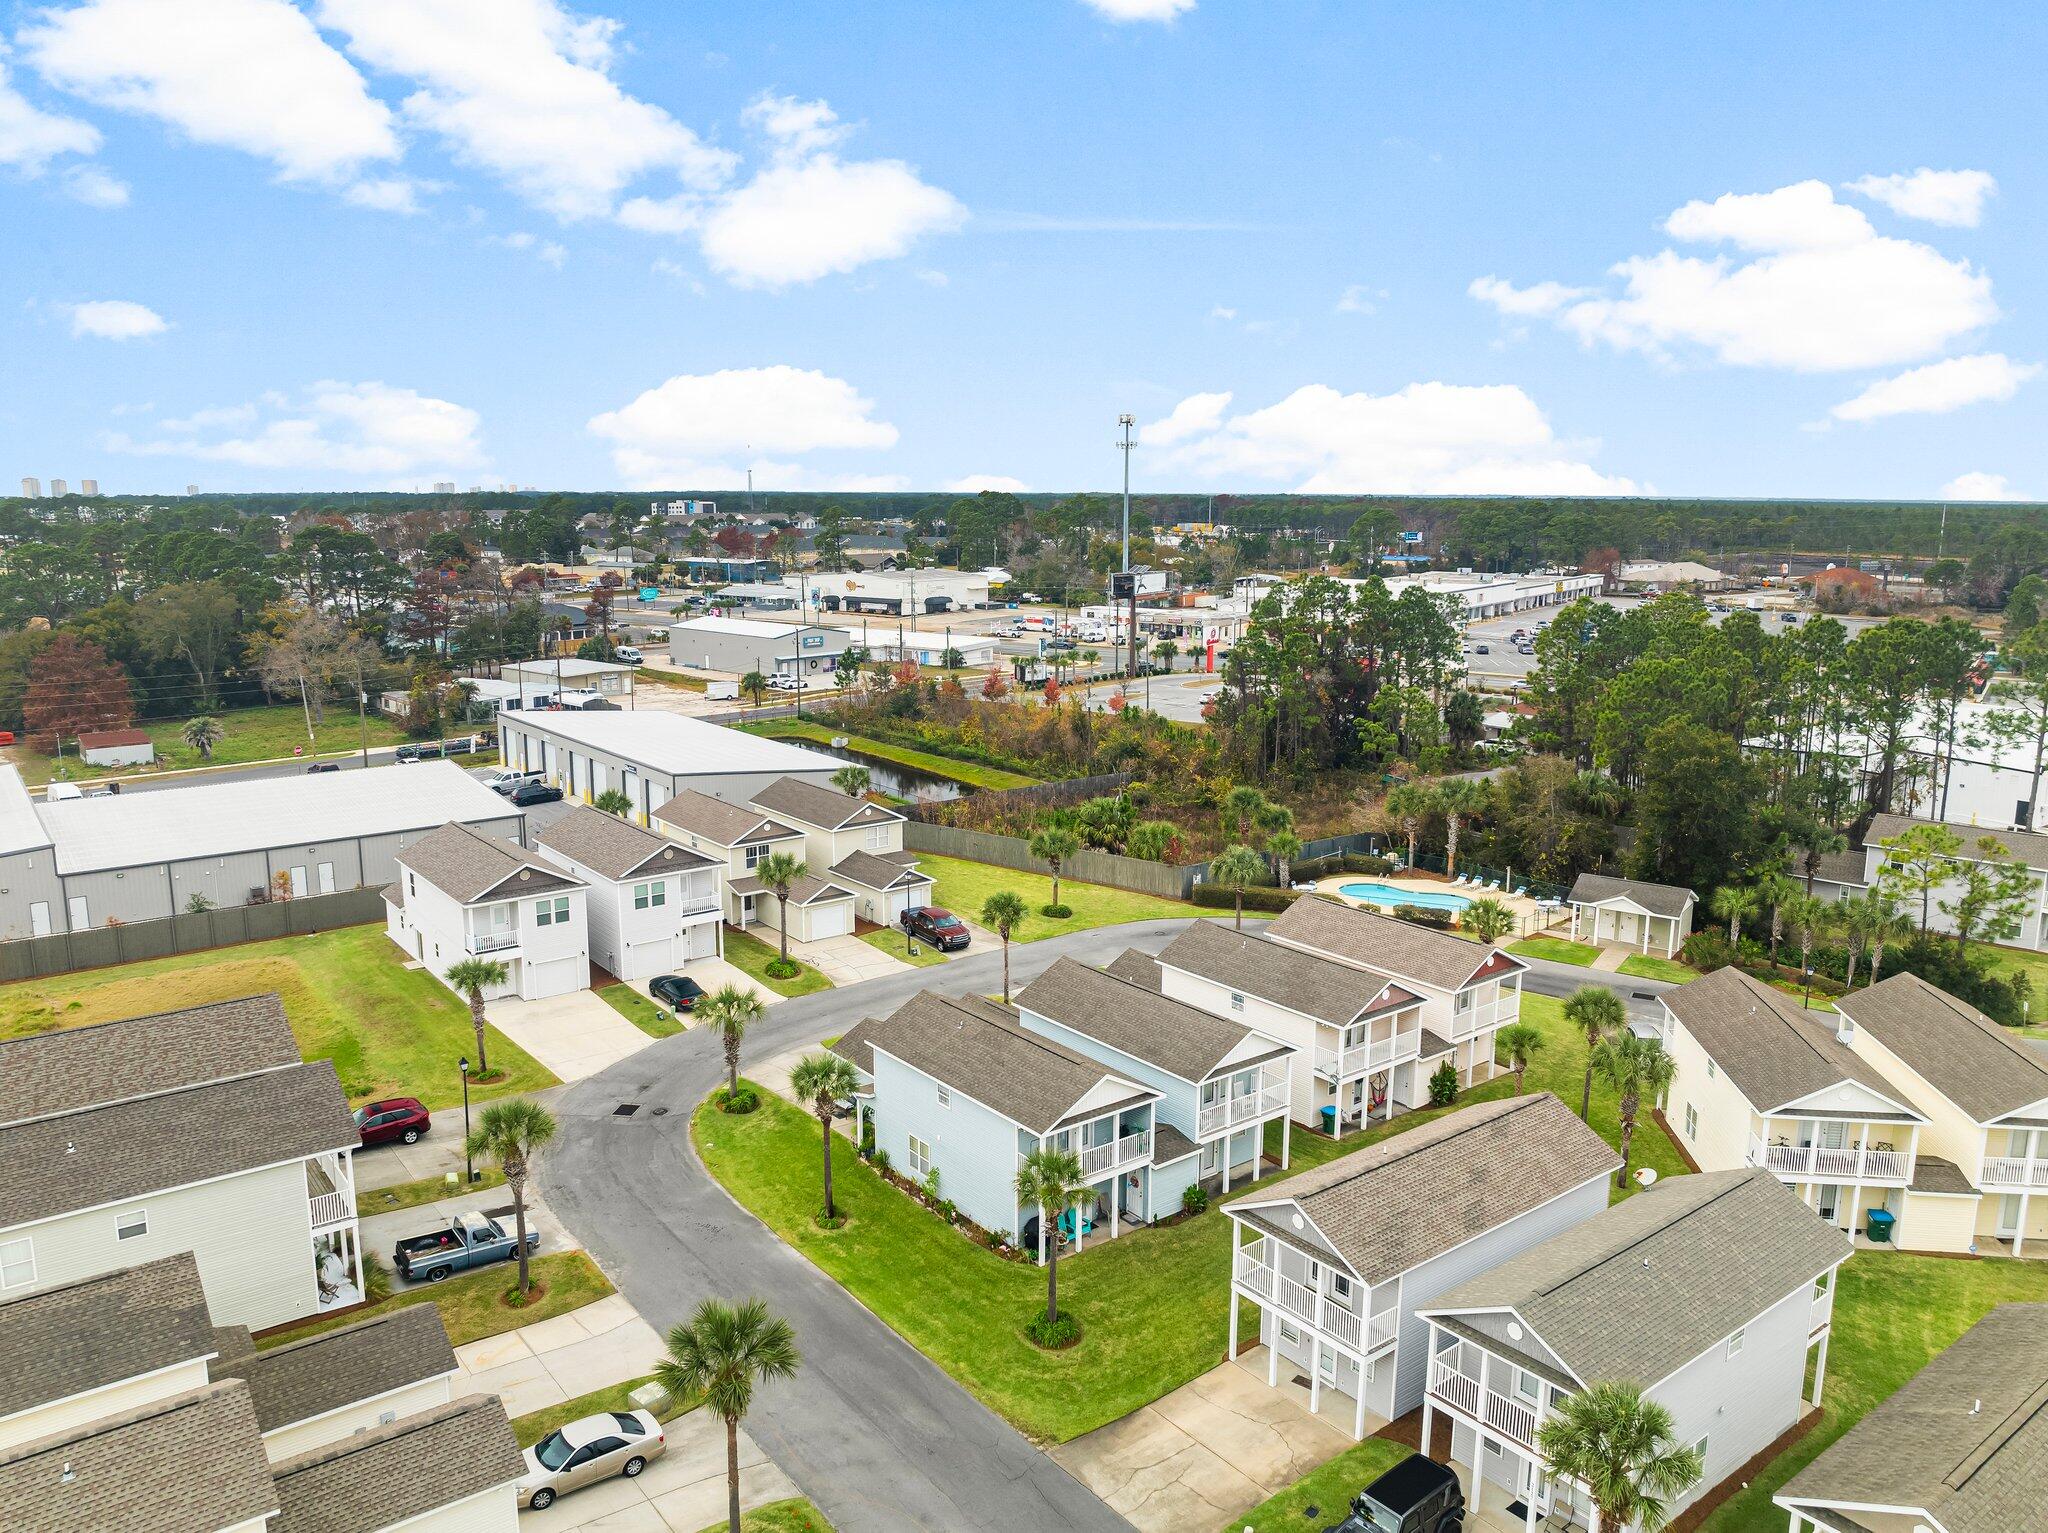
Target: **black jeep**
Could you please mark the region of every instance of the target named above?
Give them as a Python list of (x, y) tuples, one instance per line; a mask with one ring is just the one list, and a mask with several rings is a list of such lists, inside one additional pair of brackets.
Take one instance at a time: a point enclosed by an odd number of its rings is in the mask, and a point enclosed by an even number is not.
[(1459, 1480), (1450, 1468), (1418, 1453), (1394, 1466), (1353, 1498), (1348, 1518), (1326, 1529), (1323, 1533), (1462, 1533), (1465, 1507)]

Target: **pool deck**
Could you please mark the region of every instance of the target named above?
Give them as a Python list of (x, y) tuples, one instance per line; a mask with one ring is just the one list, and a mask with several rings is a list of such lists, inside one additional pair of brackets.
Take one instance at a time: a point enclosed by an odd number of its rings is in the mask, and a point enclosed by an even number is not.
[(1337, 897), (1352, 905), (1384, 912), (1388, 908), (1342, 893), (1344, 884), (1373, 883), (1396, 889), (1436, 895), (1454, 895), (1469, 899), (1490, 897), (1499, 901), (1517, 918), (1522, 936), (1534, 935), (1550, 926), (1569, 923), (1569, 907), (1545, 912), (1530, 897), (1460, 885), (1438, 875), (1409, 873), (1383, 875), (1335, 875), (1318, 880), (1315, 885), (1316, 891)]

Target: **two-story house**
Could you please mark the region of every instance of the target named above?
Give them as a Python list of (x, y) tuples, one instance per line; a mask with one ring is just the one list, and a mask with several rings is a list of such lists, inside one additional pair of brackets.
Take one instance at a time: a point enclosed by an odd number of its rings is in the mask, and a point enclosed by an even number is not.
[(452, 821), (397, 854), (398, 880), (383, 891), (389, 937), (445, 985), (450, 968), (472, 958), (495, 961), (505, 968), (504, 982), (484, 991), (485, 998), (545, 999), (589, 987), (589, 955), (585, 882), (567, 869), (517, 845), (490, 837)]
[(649, 830), (584, 805), (537, 833), (538, 855), (573, 874), (586, 885), (585, 908), (590, 960), (620, 980), (640, 980), (683, 969), (692, 960), (722, 955), (723, 863)]
[(1459, 1284), (1422, 1309), (1430, 1332), (1421, 1442), (1432, 1451), (1438, 1417), (1450, 1422), (1449, 1458), (1480, 1524), (1595, 1528), (1595, 1515), (1585, 1487), (1550, 1472), (1537, 1446), (1539, 1431), (1564, 1398), (1602, 1382), (1625, 1382), (1671, 1413), (1676, 1440), (1703, 1453), (1702, 1477), (1665, 1503), (1670, 1514), (1680, 1513), (1798, 1421), (1811, 1359), (1814, 1405), (1821, 1400), (1837, 1272), (1852, 1246), (1766, 1170), (1754, 1168), (1670, 1178)]
[(1921, 1166), (1934, 1157), (1947, 1164), (1942, 1184), (1923, 1193), (1918, 1185), (1908, 1191), (1901, 1226), (1922, 1250), (2020, 1255), (2048, 1252), (2048, 1061), (1974, 1008), (1912, 974), (1901, 972), (1838, 999), (1842, 1039), (1927, 1117), (1919, 1138)]
[(1163, 1213), (1178, 1208), (1187, 1188), (1199, 1184), (1225, 1195), (1238, 1175), (1258, 1179), (1267, 1122), (1281, 1124), (1280, 1167), (1288, 1167), (1290, 1078), (1296, 1050), (1280, 1040), (1163, 995), (1157, 989), (1062, 957), (1017, 995), (1015, 1003), (1020, 1025), (1099, 1061), (1120, 1074), (1157, 1090), (1150, 1197), (1152, 1207)]
[(1294, 1176), (1268, 1192), (1249, 1191), (1224, 1208), (1232, 1223), (1230, 1358), (1238, 1356), (1239, 1298), (1256, 1306), (1269, 1386), (1277, 1384), (1282, 1360), (1309, 1375), (1312, 1410), (1320, 1410), (1325, 1390), (1349, 1396), (1354, 1437), (1407, 1413), (1423, 1400), (1430, 1351), (1419, 1309), (1462, 1280), (1597, 1214), (1607, 1205), (1607, 1183), (1620, 1163), (1617, 1154), (1553, 1095), (1542, 1093), (1467, 1107)]
[(795, 777), (783, 777), (753, 794), (750, 804), (805, 834), (804, 860), (812, 871), (827, 882), (854, 893), (859, 918), (889, 927), (909, 908), (930, 903), (933, 880), (917, 868), (914, 855), (906, 852), (903, 843), (905, 817), (891, 808)]
[(179, 1011), (35, 1034), (0, 1045), (0, 1301), (172, 1253), (190, 1252), (218, 1323), (266, 1328), (358, 1302), (364, 1293), (351, 1161), (359, 1136), (331, 1061), (302, 1062), (277, 994), (271, 993)]
[(215, 1327), (191, 1255), (180, 1252), (0, 1304), (0, 1498), (9, 1527), (29, 1530), (144, 1528), (276, 1533), (307, 1529), (383, 1530), (403, 1526), (410, 1533), (514, 1533), (519, 1519), (514, 1490), (524, 1463), (503, 1406), (494, 1395), (455, 1399), (459, 1369), (435, 1308), (419, 1305), (259, 1353), (244, 1326)]
[(2000, 1304), (1828, 1447), (1772, 1499), (1791, 1513), (1789, 1533), (2008, 1533), (2041, 1525), (2048, 1493), (2048, 1304)]
[[(778, 930), (787, 918), (789, 936), (800, 941), (849, 934), (855, 930), (856, 894), (819, 874), (807, 861), (807, 833), (746, 804), (729, 802), (688, 788), (653, 809), (650, 819), (651, 827), (724, 865), (726, 922), (740, 930), (759, 924)], [(788, 912), (758, 876), (759, 867), (778, 852), (804, 862), (807, 870), (789, 889)]]
[[(1935, 821), (1891, 813), (1874, 816), (1865, 832), (1863, 846), (1823, 858), (1814, 891), (1822, 898), (1837, 899), (1863, 892), (1876, 884), (1887, 861), (1896, 855), (1886, 844), (1920, 825), (1941, 824), (1962, 842), (1962, 850), (1951, 860), (1957, 865), (1985, 860), (1978, 843), (1988, 837), (2005, 856), (2026, 866), (2031, 879), (2018, 930), (2008, 940), (2015, 946), (2048, 950), (2048, 833), (1952, 821)], [(1948, 878), (1931, 890), (1924, 911), (1929, 929), (1952, 933), (1955, 923), (1942, 904), (1955, 902), (1958, 883)]]
[[(987, 1231), (1013, 1234), (1019, 1246), (1043, 1256), (1054, 1239), (1081, 1250), (1091, 1238), (1116, 1235), (1127, 1225), (1179, 1213), (1178, 1201), (1163, 1207), (1153, 1195), (1154, 1111), (1162, 1093), (1021, 1025), (1014, 1011), (978, 996), (952, 997), (924, 990), (885, 1018), (862, 1020), (831, 1047), (855, 1064), (870, 1085), (859, 1112), (873, 1119), (876, 1148), (888, 1154), (895, 1170), (922, 1180), (937, 1174), (940, 1193)], [(1096, 1195), (1093, 1203), (1049, 1219), (1017, 1197), (1016, 1179), (1026, 1157), (1042, 1148), (1072, 1153)]]
[(1424, 998), (1386, 974), (1208, 921), (1193, 921), (1157, 957), (1158, 987), (1169, 997), (1252, 1027), (1295, 1048), (1299, 1060), (1290, 1084), (1289, 1120), (1337, 1135), (1427, 1104), (1429, 1074), (1454, 1053), (1452, 1043), (1423, 1024)]
[(1675, 1067), (1666, 1107), (1667, 1123), (1698, 1167), (1712, 1172), (1761, 1165), (1788, 1185), (1828, 1223), (1853, 1233), (1873, 1208), (1894, 1216), (1893, 1240), (1916, 1250), (1918, 1233), (1905, 1205), (1915, 1190), (1937, 1197), (1955, 1178), (1954, 1166), (1929, 1164), (1923, 1178), (1916, 1152), (1927, 1119), (1901, 1090), (1837, 1036), (1840, 1017), (1801, 1008), (1795, 999), (1730, 966), (1663, 994), (1663, 1044)]

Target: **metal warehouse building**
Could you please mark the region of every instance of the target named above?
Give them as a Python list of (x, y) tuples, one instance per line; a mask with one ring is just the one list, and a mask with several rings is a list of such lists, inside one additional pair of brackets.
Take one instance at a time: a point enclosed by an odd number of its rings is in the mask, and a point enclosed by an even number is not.
[(306, 775), (285, 776), (41, 803), (31, 800), (15, 767), (0, 767), (0, 941), (158, 919), (201, 906), (235, 907), (283, 893), (295, 898), (385, 884), (395, 879), (397, 850), (453, 819), (516, 843), (523, 840), (524, 815), (451, 762), (429, 762)]
[(679, 715), (644, 710), (635, 712), (537, 712), (500, 715), (500, 737), (503, 762), (524, 771), (540, 771), (571, 798), (588, 803), (611, 788), (625, 792), (640, 823), (685, 788), (734, 803), (745, 803), (778, 777), (793, 777), (825, 787), (845, 762), (823, 753)]
[(669, 631), (671, 657), (676, 664), (710, 671), (741, 675), (757, 670), (763, 673), (814, 674), (834, 669), (839, 655), (853, 644), (853, 636), (843, 629), (705, 616), (675, 624)]

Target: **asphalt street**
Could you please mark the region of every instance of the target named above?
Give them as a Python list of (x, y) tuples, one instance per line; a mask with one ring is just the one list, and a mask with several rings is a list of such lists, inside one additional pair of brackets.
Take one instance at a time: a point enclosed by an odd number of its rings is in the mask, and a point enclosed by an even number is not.
[[(555, 1106), (561, 1129), (538, 1168), (543, 1197), (658, 1330), (683, 1322), (703, 1298), (758, 1296), (793, 1324), (804, 1361), (796, 1380), (764, 1388), (747, 1423), (752, 1435), (837, 1527), (850, 1533), (939, 1530), (1127, 1529), (1124, 1520), (727, 1196), (704, 1169), (689, 1140), (689, 1114), (722, 1079), (722, 1056), (708, 1029), (664, 1039), (564, 1093)], [(885, 1014), (922, 987), (989, 993), (1001, 985), (1000, 951), (778, 1003), (747, 1033), (745, 1057), (759, 1061), (842, 1032), (862, 1017)], [(1155, 951), (1187, 923), (1178, 920), (1137, 923), (1012, 946), (1013, 989), (1063, 955), (1100, 965), (1130, 946)], [(1581, 982), (1606, 983), (1630, 996), (1664, 986), (1545, 963), (1524, 980), (1533, 993), (1566, 995)], [(1631, 1000), (1631, 1011), (1654, 1011), (1655, 1001)]]

